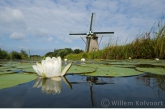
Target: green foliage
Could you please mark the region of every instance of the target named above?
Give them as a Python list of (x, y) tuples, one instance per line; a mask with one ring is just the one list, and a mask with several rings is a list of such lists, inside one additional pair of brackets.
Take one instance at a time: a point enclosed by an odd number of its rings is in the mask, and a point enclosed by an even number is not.
[(2, 51), (0, 47), (0, 59), (9, 59), (10, 57), (8, 53), (6, 52), (8, 51), (3, 50)]
[[(130, 43), (122, 45), (118, 45), (116, 41), (116, 43), (112, 42), (109, 42), (106, 47), (102, 50), (88, 53), (80, 53), (76, 55), (74, 54), (70, 54), (66, 56), (66, 58), (71, 59), (79, 59), (83, 58), (94, 59), (128, 59), (129, 57), (137, 59), (152, 59), (156, 58), (165, 59), (165, 24), (160, 24), (159, 22), (157, 29), (158, 30), (154, 29), (152, 32), (153, 33), (155, 33), (151, 39), (151, 37), (151, 31), (141, 34), (137, 35), (137, 38)], [(155, 31), (156, 30), (156, 33)]]
[(83, 50), (77, 49), (76, 48), (73, 52), (74, 54), (78, 54), (83, 52)]
[(63, 49), (58, 52), (57, 56), (61, 56), (59, 57), (64, 58), (64, 56), (66, 56), (68, 52), (66, 51), (68, 50)]
[(28, 55), (26, 51), (25, 50), (21, 50), (20, 53), (16, 51), (12, 51), (10, 54), (11, 59), (25, 59), (23, 60), (28, 59)]
[(50, 57), (54, 57), (54, 52), (49, 52), (45, 54), (46, 58), (48, 55)]
[(22, 59), (21, 54), (16, 51), (13, 51), (10, 53), (11, 59)]
[(52, 57), (56, 57), (60, 56), (62, 58), (66, 57), (67, 55), (74, 54), (82, 53), (83, 51), (84, 50), (77, 49), (73, 50), (70, 48), (65, 48), (63, 49), (54, 49), (54, 52), (49, 52), (44, 55), (47, 56)]
[(28, 55), (26, 51), (25, 50), (21, 50), (20, 52), (22, 60), (23, 59), (27, 59), (28, 57)]
[(68, 54), (72, 53), (74, 51), (70, 48), (63, 48), (65, 49), (60, 49), (58, 52), (56, 57), (59, 56), (62, 58), (63, 58)]

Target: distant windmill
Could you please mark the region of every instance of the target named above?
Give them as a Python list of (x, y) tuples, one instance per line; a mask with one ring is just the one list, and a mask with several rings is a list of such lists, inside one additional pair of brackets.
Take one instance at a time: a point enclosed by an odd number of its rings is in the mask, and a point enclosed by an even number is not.
[(88, 52), (95, 51), (99, 50), (98, 37), (96, 34), (114, 34), (114, 32), (93, 32), (92, 29), (93, 16), (93, 12), (91, 15), (91, 17), (90, 28), (88, 33), (69, 33), (69, 35), (87, 35), (86, 38), (86, 43), (81, 36), (82, 39), (85, 43), (86, 45), (85, 52)]

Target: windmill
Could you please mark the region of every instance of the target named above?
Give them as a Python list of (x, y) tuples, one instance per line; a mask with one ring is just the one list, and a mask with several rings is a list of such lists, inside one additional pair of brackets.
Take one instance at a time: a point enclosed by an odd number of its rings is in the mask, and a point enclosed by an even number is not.
[(99, 49), (98, 36), (95, 34), (114, 34), (114, 32), (93, 32), (92, 30), (93, 16), (94, 13), (92, 13), (91, 16), (91, 20), (90, 25), (89, 32), (85, 33), (69, 33), (69, 35), (86, 35), (86, 43), (81, 36), (80, 36), (85, 43), (86, 45), (85, 52), (88, 52), (100, 50)]

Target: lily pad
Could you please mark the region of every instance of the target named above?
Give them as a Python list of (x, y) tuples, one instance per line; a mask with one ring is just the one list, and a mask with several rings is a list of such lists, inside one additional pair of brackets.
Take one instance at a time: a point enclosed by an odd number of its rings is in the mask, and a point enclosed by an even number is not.
[(0, 74), (4, 74), (13, 73), (19, 73), (21, 71), (19, 69), (15, 68), (2, 68), (4, 69), (0, 69)]
[(17, 85), (32, 81), (32, 80), (36, 79), (37, 75), (35, 74), (8, 74), (4, 75), (0, 75), (0, 89), (12, 87)]
[(155, 67), (157, 68), (143, 68), (137, 67), (136, 70), (140, 71), (154, 74), (165, 75), (165, 68)]
[(24, 63), (22, 64), (18, 64), (17, 67), (19, 69), (32, 68), (32, 65), (30, 64)]
[(30, 73), (36, 73), (34, 69), (31, 67), (23, 69), (23, 72)]
[(71, 66), (71, 67), (67, 72), (66, 74), (75, 74), (88, 73), (94, 72), (96, 69), (92, 67), (84, 66), (86, 67), (82, 66), (76, 65), (75, 66)]
[(135, 68), (135, 65), (131, 64), (127, 64), (129, 65), (125, 64), (123, 65), (112, 65), (112, 66), (124, 68)]
[(87, 74), (83, 74), (85, 75), (92, 76), (111, 76), (115, 77), (126, 76), (131, 76), (143, 74), (143, 72), (137, 71), (135, 69), (131, 68), (126, 68), (122, 67), (124, 68), (118, 67), (116, 67), (111, 65), (107, 65), (99, 64), (101, 65), (97, 64), (89, 64), (88, 66), (92, 67), (92, 66), (98, 69), (95, 71), (95, 72)]

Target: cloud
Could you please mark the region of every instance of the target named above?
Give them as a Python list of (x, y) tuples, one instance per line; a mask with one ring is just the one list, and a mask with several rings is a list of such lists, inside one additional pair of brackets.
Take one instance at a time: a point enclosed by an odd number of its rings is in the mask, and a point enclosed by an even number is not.
[(22, 40), (25, 39), (25, 35), (21, 33), (20, 33), (15, 32), (11, 34), (10, 37), (12, 39), (18, 40)]
[(20, 23), (18, 24), (24, 23), (24, 16), (20, 10), (18, 9), (14, 9), (7, 7), (4, 8), (0, 7), (1, 10), (0, 11), (1, 15), (0, 13), (0, 18), (1, 22), (0, 23), (3, 24), (3, 23), (7, 25), (9, 25), (14, 24), (12, 25), (17, 24)]
[(60, 42), (56, 41), (54, 42), (57, 44)]
[(50, 37), (46, 40), (49, 42), (50, 42), (54, 39), (51, 37)]
[(47, 30), (46, 30), (42, 28), (43, 29), (38, 29), (35, 31), (35, 35), (40, 37), (44, 37), (48, 35)]
[(67, 37), (64, 39), (64, 42), (71, 43), (72, 43), (72, 42), (71, 38)]
[[(113, 0), (108, 1), (106, 0), (83, 0), (79, 1), (67, 0), (33, 0), (33, 3), (31, 0), (21, 1), (17, 0), (8, 2), (5, 0), (1, 0), (0, 7), (0, 37), (7, 42), (7, 40), (12, 42), (12, 40), (9, 40), (5, 37), (9, 37), (17, 40), (22, 38), (23, 39), (26, 35), (26, 40), (28, 40), (33, 44), (26, 44), (30, 42), (22, 43), (22, 46), (31, 47), (36, 47), (40, 46), (40, 48), (47, 47), (47, 48), (54, 47), (55, 41), (54, 43), (53, 39), (61, 43), (56, 44), (56, 48), (60, 48), (62, 46), (68, 46), (72, 48), (76, 46), (80, 46), (80, 48), (85, 48), (84, 43), (79, 36), (70, 36), (69, 33), (72, 32), (88, 32), (89, 30), (90, 21), (91, 13), (94, 12), (95, 14), (93, 24), (93, 31), (113, 31), (116, 33), (112, 36), (115, 38), (119, 37), (119, 40), (124, 42), (130, 34), (132, 34), (130, 40), (135, 38), (137, 34), (142, 32), (149, 31), (155, 22), (157, 22), (161, 19), (162, 13), (165, 9), (164, 4), (165, 6), (165, 0), (159, 0), (158, 1), (152, 0), (144, 0), (139, 2), (139, 0), (117, 0), (119, 1)], [(6, 43), (1, 43), (5, 46), (9, 45)], [(49, 45), (47, 43), (43, 43), (46, 41), (50, 42)], [(18, 35), (11, 35), (17, 32)]]
[(81, 49), (81, 47), (76, 46), (71, 48), (73, 49), (71, 50), (80, 49)]

